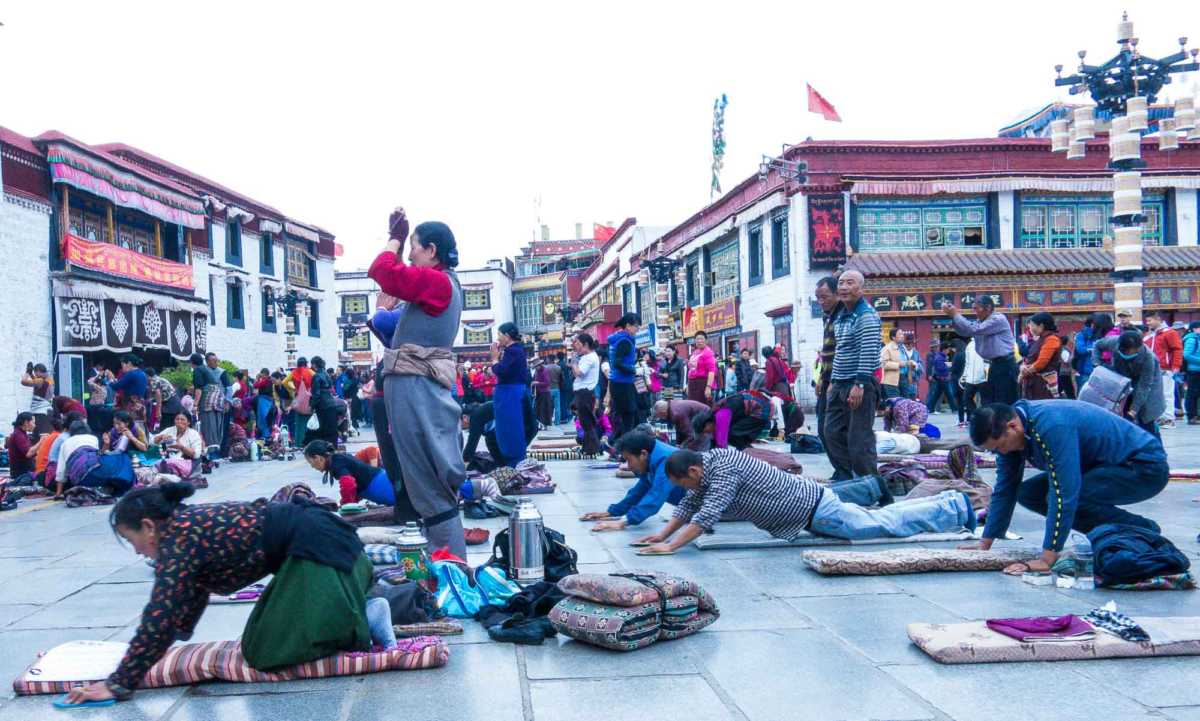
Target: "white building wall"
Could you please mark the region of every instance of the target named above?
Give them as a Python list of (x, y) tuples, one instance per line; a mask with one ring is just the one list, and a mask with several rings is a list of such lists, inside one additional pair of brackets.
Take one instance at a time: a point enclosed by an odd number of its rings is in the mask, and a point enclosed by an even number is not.
[(1175, 192), (1176, 210), (1176, 225), (1178, 246), (1196, 246), (1198, 242), (1198, 200), (1198, 191), (1194, 189), (1177, 188)]
[(490, 284), (490, 307), (485, 309), (463, 309), (460, 326), (454, 342), (455, 347), (466, 345), (465, 338), (466, 323), (490, 321), (492, 325), (492, 341), (496, 341), (497, 335), (496, 330), (500, 325), (514, 321), (514, 314), (512, 290), (512, 280), (504, 269), (504, 261), (490, 261), (488, 267), (477, 269), (459, 270), (457, 274), (461, 286), (473, 286)]
[[(276, 315), (276, 332), (263, 331), (261, 294), (264, 278), (277, 287), (282, 284), (287, 259), (282, 241), (275, 242), (274, 275), (264, 276), (259, 269), (260, 236), (245, 229), (242, 234), (242, 266), (238, 268), (225, 262), (227, 241), (224, 224), (213, 222), (212, 227), (212, 255), (202, 252), (194, 252), (193, 265), (197, 297), (209, 300), (209, 277), (212, 276), (212, 312), (207, 337), (208, 350), (254, 373), (265, 367), (273, 370), (287, 365), (285, 317)], [(297, 357), (321, 356), (329, 364), (336, 364), (341, 341), (336, 321), (340, 310), (334, 293), (333, 260), (321, 258), (316, 263), (318, 289), (298, 288), (301, 292), (319, 299), (319, 337), (309, 336), (310, 316), (300, 315), (296, 338)], [(242, 280), (244, 328), (229, 328), (227, 321), (227, 284), (233, 277)]]
[[(773, 319), (764, 315), (768, 311), (789, 304), (794, 306), (796, 300), (794, 274), (798, 271), (794, 258), (792, 237), (788, 238), (788, 249), (792, 256), (789, 275), (772, 279), (773, 255), (772, 229), (770, 221), (771, 212), (786, 202), (781, 193), (775, 193), (738, 214), (739, 267), (741, 292), (739, 313), (742, 333), (758, 332), (758, 348), (774, 344), (775, 334)], [(762, 248), (763, 278), (759, 285), (750, 287), (749, 227), (758, 220), (762, 222)], [(792, 229), (792, 219), (789, 214), (788, 225), (789, 236), (794, 236)], [(760, 353), (757, 361), (762, 362)]]
[(0, 313), (0, 345), (4, 350), (0, 357), (0, 413), (0, 432), (7, 435), (10, 431), (9, 426), (18, 412), (30, 409), (31, 390), (18, 384), (28, 362), (43, 363), (53, 372), (51, 339), (50, 290), (48, 251), (50, 232), (50, 206), (14, 195), (4, 194), (0, 207), (0, 252), (6, 261), (0, 265), (0, 288), (3, 292), (5, 310)]
[[(377, 308), (376, 303), (376, 298), (380, 289), (377, 283), (365, 275), (365, 271), (354, 271), (347, 273), (338, 273), (335, 267), (334, 287), (334, 297), (332, 307), (335, 318), (343, 314), (343, 297), (365, 295), (367, 302), (367, 315), (373, 315)], [(372, 334), (368, 332), (371, 354), (376, 361), (382, 357), (384, 347), (381, 341)], [(348, 358), (351, 351), (346, 350), (345, 340), (340, 336), (341, 328), (335, 328), (335, 333), (339, 334), (336, 342), (340, 355), (344, 355)]]

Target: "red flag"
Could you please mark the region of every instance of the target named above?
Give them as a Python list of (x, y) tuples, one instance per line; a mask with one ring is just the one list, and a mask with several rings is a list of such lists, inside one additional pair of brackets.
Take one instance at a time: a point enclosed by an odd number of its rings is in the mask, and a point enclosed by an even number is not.
[(616, 231), (615, 227), (594, 223), (593, 226), (593, 238), (598, 241), (605, 242), (612, 238)]
[(810, 85), (806, 84), (808, 97), (808, 111), (822, 115), (827, 120), (837, 122), (843, 122), (833, 105), (814, 89)]

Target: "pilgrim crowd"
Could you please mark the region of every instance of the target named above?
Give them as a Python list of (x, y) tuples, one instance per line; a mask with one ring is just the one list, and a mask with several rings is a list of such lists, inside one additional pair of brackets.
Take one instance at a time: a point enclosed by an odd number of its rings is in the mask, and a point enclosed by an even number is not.
[[(944, 305), (953, 332), (921, 356), (912, 334), (891, 328), (886, 340), (862, 273), (850, 270), (820, 280), (814, 294), (825, 315), (821, 348), (808, 374), (779, 347), (722, 359), (698, 332), (684, 358), (674, 348), (638, 349), (639, 315), (624, 314), (602, 344), (586, 332), (570, 339), (570, 352), (530, 359), (518, 326), (501, 324), (489, 363), (459, 363), (451, 350), (463, 311), (456, 242), (449, 226), (432, 220), (411, 228), (403, 209), (389, 218), (389, 239), (368, 270), (381, 290), (369, 327), (387, 349), (371, 375), (329, 366), (320, 358), (299, 359), (292, 370), (233, 370), (212, 353), (192, 356), (188, 381), (177, 386), (134, 354), (123, 357), (119, 369), (97, 365), (88, 374), (86, 403), (57, 393), (45, 366), (31, 364), (21, 382), (34, 392), (31, 408), (19, 414), (6, 441), (11, 476), (60, 497), (83, 487), (117, 497), (110, 519), (113, 531), (154, 563), (156, 583), (125, 658), (105, 681), (71, 691), (72, 701), (127, 699), (174, 640), (191, 635), (211, 593), (229, 593), (271, 575), (241, 638), (247, 663), (269, 670), (320, 658), (336, 651), (394, 645), (367, 596), (372, 567), (352, 526), (319, 505), (265, 501), (185, 504), (208, 464), (301, 448), (309, 465), (336, 481), (343, 505), (366, 501), (395, 508), (395, 520), (419, 522), (430, 548), (467, 558), (460, 497), (470, 467), (521, 467), (541, 430), (573, 423), (580, 458), (608, 455), (635, 479), (627, 492), (607, 507), (584, 515), (600, 532), (647, 524), (649, 532), (634, 542), (645, 555), (677, 553), (732, 517), (786, 542), (809, 535), (858, 540), (982, 528), (976, 549), (1004, 539), (1017, 503), (1046, 519), (1040, 557), (1019, 565), (1022, 571), (1049, 571), (1072, 533), (1116, 522), (1159, 534), (1157, 523), (1121, 507), (1150, 499), (1166, 487), (1169, 470), (1159, 431), (1181, 419), (1200, 424), (1200, 321), (1180, 329), (1147, 312), (1143, 327), (1099, 312), (1076, 334), (1061, 334), (1051, 313), (1034, 314), (1019, 334), (989, 296), (980, 296), (970, 311)], [(936, 447), (940, 431), (929, 419), (945, 402), (976, 448), (996, 455), (997, 478), (983, 505), (970, 486), (945, 485), (897, 499), (880, 471), (881, 456), (914, 454)], [(764, 437), (816, 446), (834, 468), (830, 480), (802, 476), (753, 445)], [(1099, 373), (1127, 380), (1127, 389), (1110, 408), (1077, 399)], [(378, 455), (367, 460), (342, 452), (345, 438), (361, 425), (374, 425)], [(815, 397), (816, 436), (806, 436), (802, 398)], [(147, 484), (136, 471), (144, 466), (173, 477)], [(674, 509), (664, 525), (646, 523), (666, 505)], [(974, 458), (974, 448), (951, 448), (951, 459)], [(916, 398), (922, 377), (929, 391), (923, 402)]]

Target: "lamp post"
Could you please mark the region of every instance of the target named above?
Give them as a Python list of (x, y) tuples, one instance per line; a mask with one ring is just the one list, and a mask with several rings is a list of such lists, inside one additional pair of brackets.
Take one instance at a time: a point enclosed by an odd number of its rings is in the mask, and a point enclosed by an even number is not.
[(286, 349), (288, 368), (294, 368), (296, 360), (296, 341), (298, 317), (298, 313), (302, 306), (301, 297), (295, 289), (287, 288), (282, 294), (278, 295), (271, 293), (270, 303), (267, 307), (267, 312), (269, 316), (274, 318), (282, 315), (285, 320)]
[[(1187, 37), (1179, 38), (1180, 51), (1157, 60), (1138, 51), (1139, 39), (1134, 35), (1132, 23), (1125, 13), (1118, 27), (1119, 53), (1100, 65), (1087, 65), (1085, 50), (1078, 51), (1080, 66), (1074, 75), (1062, 77), (1063, 65), (1057, 65), (1055, 85), (1069, 87), (1070, 95), (1089, 93), (1096, 105), (1076, 108), (1070, 120), (1060, 119), (1050, 123), (1051, 151), (1067, 153), (1068, 160), (1081, 159), (1086, 156), (1086, 141), (1095, 138), (1097, 112), (1110, 117), (1108, 137), (1110, 156), (1109, 169), (1114, 170), (1113, 215), (1109, 220), (1114, 228), (1114, 269), (1112, 274), (1115, 310), (1129, 310), (1135, 322), (1140, 322), (1143, 302), (1143, 223), (1141, 169), (1146, 166), (1141, 157), (1141, 134), (1149, 129), (1149, 105), (1155, 102), (1163, 86), (1171, 82), (1171, 75), (1200, 69), (1196, 61), (1198, 49), (1186, 50)], [(1200, 139), (1193, 98), (1185, 97), (1176, 100), (1173, 117), (1158, 120), (1159, 150), (1168, 152), (1179, 148), (1178, 130), (1188, 130), (1188, 140)]]

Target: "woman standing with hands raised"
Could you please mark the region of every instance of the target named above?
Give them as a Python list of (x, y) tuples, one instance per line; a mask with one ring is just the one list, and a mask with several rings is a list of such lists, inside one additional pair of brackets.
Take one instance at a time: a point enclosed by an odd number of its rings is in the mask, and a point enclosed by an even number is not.
[(394, 210), (389, 221), (389, 241), (367, 272), (383, 289), (376, 306), (391, 310), (399, 300), (406, 301), (383, 359), (384, 395), (393, 444), (400, 462), (402, 481), (425, 526), (425, 533), (433, 548), (448, 548), (451, 553), (466, 558), (466, 549), (456, 492), (466, 476), (459, 425), (462, 412), (451, 395), (455, 380), (455, 363), (451, 348), (460, 324), (462, 292), (454, 268), (459, 263), (454, 235), (446, 224), (434, 221), (419, 224), (412, 232), (407, 265), (401, 258), (410, 225), (403, 209)]

